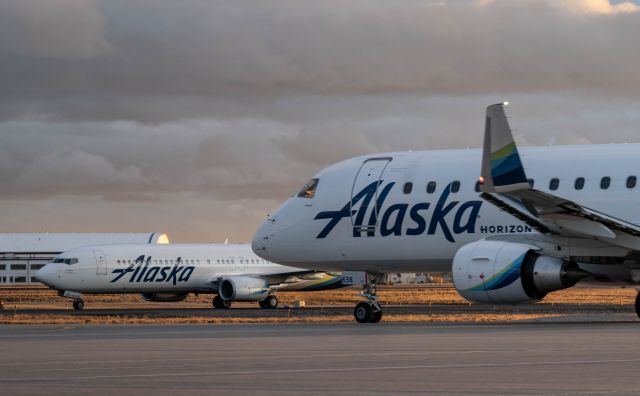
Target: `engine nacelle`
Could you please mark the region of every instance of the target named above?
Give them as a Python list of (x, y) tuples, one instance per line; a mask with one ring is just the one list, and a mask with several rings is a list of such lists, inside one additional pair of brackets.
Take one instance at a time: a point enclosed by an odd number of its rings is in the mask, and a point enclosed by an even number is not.
[(464, 246), (455, 254), (452, 271), (454, 284), (458, 292), (465, 298), (473, 302), (489, 304), (515, 304), (539, 300), (545, 297), (547, 293), (571, 287), (581, 279), (591, 274), (568, 262), (556, 257), (547, 256), (536, 253), (537, 247), (531, 245), (498, 241), (481, 240)]
[(233, 301), (256, 301), (263, 300), (269, 295), (270, 289), (268, 284), (265, 280), (247, 276), (229, 276), (223, 278), (220, 282), (218, 292), (219, 296), (224, 300)]
[(156, 293), (140, 293), (145, 301), (160, 302), (176, 302), (183, 301), (188, 295), (188, 293), (177, 293), (161, 292)]

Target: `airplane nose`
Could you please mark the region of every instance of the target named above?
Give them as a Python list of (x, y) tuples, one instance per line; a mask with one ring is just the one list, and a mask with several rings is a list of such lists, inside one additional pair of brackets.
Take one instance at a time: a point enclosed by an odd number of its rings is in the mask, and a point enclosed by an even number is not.
[(54, 265), (50, 264), (46, 264), (46, 265), (37, 271), (34, 275), (35, 278), (42, 283), (50, 287), (54, 287), (55, 272)]
[(269, 238), (273, 230), (273, 224), (275, 220), (271, 216), (261, 224), (261, 225), (256, 231), (253, 237), (251, 245), (253, 252), (260, 256), (264, 254), (267, 250), (268, 246)]

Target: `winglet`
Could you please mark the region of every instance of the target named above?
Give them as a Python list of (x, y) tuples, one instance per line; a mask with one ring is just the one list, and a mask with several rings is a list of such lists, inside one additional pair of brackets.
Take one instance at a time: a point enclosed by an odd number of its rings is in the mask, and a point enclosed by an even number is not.
[(504, 108), (508, 103), (499, 103), (487, 107), (482, 165), (481, 188), (482, 192), (505, 192), (530, 188), (518, 151), (505, 115)]

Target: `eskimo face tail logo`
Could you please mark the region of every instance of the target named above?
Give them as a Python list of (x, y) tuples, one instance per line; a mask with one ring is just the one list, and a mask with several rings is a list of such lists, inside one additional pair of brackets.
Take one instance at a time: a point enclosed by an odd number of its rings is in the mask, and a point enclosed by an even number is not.
[(187, 282), (196, 268), (193, 266), (183, 266), (181, 257), (176, 258), (174, 266), (150, 266), (153, 257), (141, 255), (129, 267), (112, 270), (112, 274), (117, 274), (115, 278), (111, 280), (111, 284), (117, 282), (128, 274), (131, 274), (127, 281), (131, 283), (170, 282), (174, 285), (181, 282)]
[[(477, 200), (468, 201), (460, 204), (460, 201), (448, 201), (451, 190), (452, 182), (445, 188), (434, 207), (429, 220), (425, 215), (432, 205), (428, 202), (421, 202), (412, 206), (406, 203), (398, 203), (387, 206), (383, 212), (381, 209), (389, 193), (396, 183), (391, 182), (381, 188), (383, 180), (369, 184), (357, 194), (339, 210), (319, 212), (313, 220), (320, 220), (329, 219), (329, 221), (315, 238), (326, 238), (336, 226), (344, 219), (354, 217), (353, 237), (373, 237), (377, 229), (380, 236), (421, 235), (425, 234), (434, 235), (439, 229), (449, 242), (455, 242), (454, 235), (465, 233), (476, 233), (476, 221), (483, 201)], [(369, 208), (371, 201), (375, 198), (377, 189), (378, 191), (375, 207)], [(408, 217), (413, 224), (405, 227), (404, 222)], [(368, 213), (367, 227), (362, 227)], [(358, 209), (354, 209), (357, 203), (361, 203)], [(454, 215), (452, 220), (449, 214)]]

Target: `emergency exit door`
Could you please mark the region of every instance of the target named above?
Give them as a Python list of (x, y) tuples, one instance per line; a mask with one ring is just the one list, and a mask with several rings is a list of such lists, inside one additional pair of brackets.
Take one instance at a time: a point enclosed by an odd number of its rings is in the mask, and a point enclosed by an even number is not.
[(96, 260), (96, 266), (97, 272), (96, 270), (97, 275), (107, 275), (107, 265), (105, 257), (104, 252), (100, 250), (94, 250), (94, 256)]

